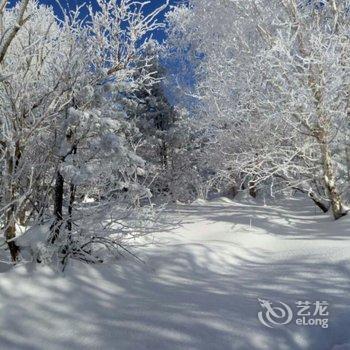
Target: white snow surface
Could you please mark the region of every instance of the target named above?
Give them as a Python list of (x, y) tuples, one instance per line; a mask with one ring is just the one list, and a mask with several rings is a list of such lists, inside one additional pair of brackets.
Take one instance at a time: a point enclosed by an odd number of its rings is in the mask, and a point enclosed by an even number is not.
[[(145, 261), (144, 265), (129, 258), (122, 258), (108, 266), (92, 266), (75, 262), (62, 274), (42, 265), (19, 265), (12, 269), (3, 263), (0, 268), (0, 349), (12, 350), (31, 349), (60, 350), (91, 349), (218, 350), (234, 349), (251, 350), (331, 350), (350, 349), (350, 218), (346, 217), (334, 223), (330, 216), (319, 213), (312, 204), (304, 200), (294, 199), (286, 201), (283, 206), (242, 203), (222, 199), (208, 202), (200, 201), (191, 205), (180, 205), (168, 210), (170, 217), (181, 220), (181, 224), (174, 228), (154, 233), (154, 238), (136, 249), (138, 255)], [(257, 298), (283, 302), (292, 305), (298, 300), (326, 300), (330, 304), (329, 328), (299, 326), (291, 324), (269, 329), (258, 322), (257, 313), (261, 310)]]

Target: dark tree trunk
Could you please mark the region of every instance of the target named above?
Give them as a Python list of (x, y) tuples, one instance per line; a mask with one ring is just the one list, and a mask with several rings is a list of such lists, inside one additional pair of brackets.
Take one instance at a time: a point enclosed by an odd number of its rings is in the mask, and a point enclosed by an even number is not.
[(11, 256), (13, 262), (15, 262), (18, 260), (18, 256), (20, 251), (20, 249), (17, 245), (13, 240), (16, 236), (16, 228), (14, 219), (12, 214), (13, 210), (10, 210), (7, 215), (7, 223), (5, 231), (5, 237), (8, 242), (7, 243)]
[[(68, 211), (68, 215), (67, 228), (69, 232), (69, 239), (71, 238), (72, 224), (72, 216), (73, 208), (75, 200), (76, 194), (76, 187), (71, 181), (70, 188), (70, 193)], [(77, 145), (75, 143), (72, 148), (72, 154), (76, 154), (78, 149)]]
[(168, 168), (168, 162), (167, 149), (167, 145), (165, 141), (163, 141), (161, 147), (161, 157), (163, 166), (166, 171)]
[(250, 181), (248, 185), (249, 191), (250, 196), (254, 198), (258, 197), (257, 196), (257, 189), (254, 181)]
[(63, 218), (63, 206), (64, 184), (64, 179), (59, 170), (57, 170), (55, 186), (54, 195), (54, 214), (55, 220), (51, 227), (52, 232), (50, 241), (53, 243), (56, 241), (59, 236)]
[(329, 210), (329, 206), (326, 205), (316, 198), (312, 192), (310, 195), (310, 197), (316, 205), (317, 206), (325, 213), (327, 213)]
[(5, 197), (8, 201), (13, 203), (7, 210), (6, 215), (5, 228), (5, 232), (4, 234), (11, 256), (13, 262), (17, 262), (20, 249), (17, 245), (13, 239), (16, 237), (16, 216), (18, 208), (16, 208), (15, 196), (16, 190), (16, 185), (13, 179), (16, 170), (18, 166), (21, 155), (20, 146), (18, 142), (16, 142), (14, 156), (13, 158), (10, 153), (7, 152), (5, 159), (6, 159), (6, 165), (5, 188)]
[(328, 206), (324, 203), (321, 200), (316, 193), (311, 191), (307, 191), (301, 188), (294, 187), (292, 188), (300, 192), (306, 194), (310, 197), (317, 207), (318, 207), (325, 213), (327, 213), (329, 210), (329, 206)]
[(70, 234), (72, 230), (72, 216), (73, 208), (75, 200), (76, 192), (76, 187), (75, 185), (71, 183), (70, 186), (70, 196), (69, 200), (68, 213), (67, 228)]

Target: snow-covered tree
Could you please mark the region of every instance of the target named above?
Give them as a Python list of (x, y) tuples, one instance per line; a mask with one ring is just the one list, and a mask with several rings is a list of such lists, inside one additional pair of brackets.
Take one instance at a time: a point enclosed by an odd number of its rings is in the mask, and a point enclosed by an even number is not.
[(205, 111), (208, 128), (215, 132), (224, 164), (218, 165), (229, 177), (231, 171), (244, 178), (252, 189), (262, 182), (272, 187), (277, 183), (300, 189), (308, 194), (325, 210), (329, 201), (336, 220), (346, 212), (343, 200), (347, 186), (344, 168), (347, 158), (345, 137), (348, 133), (349, 55), (349, 1), (299, 1), (295, 0), (277, 1), (202, 1), (192, 0), (189, 7), (176, 8), (169, 16), (170, 32), (173, 47), (180, 48), (177, 54), (189, 56), (195, 69), (196, 92), (200, 99), (197, 107)]
[[(137, 205), (140, 198), (149, 197), (149, 191), (139, 183), (137, 174), (143, 170), (144, 162), (135, 152), (132, 146), (132, 136), (137, 130), (129, 123), (122, 100), (146, 84), (150, 86), (154, 83), (153, 73), (144, 69), (136, 75), (135, 70), (148, 65), (152, 57), (147, 56), (145, 49), (153, 31), (163, 25), (157, 21), (157, 15), (167, 6), (167, 2), (151, 11), (144, 11), (147, 4), (132, 0), (112, 1), (98, 0), (99, 11), (90, 10), (89, 19), (81, 19), (80, 9), (64, 14), (63, 19), (56, 18), (52, 9), (32, 1), (22, 1), (15, 7), (7, 8), (7, 0), (3, 0), (0, 7), (1, 40), (0, 55), (0, 116), (1, 174), (0, 219), (13, 261), (18, 258), (19, 249), (16, 238), (20, 223), (26, 227), (34, 227), (39, 222), (51, 222), (51, 232), (49, 237), (41, 237), (42, 243), (64, 245), (64, 255), (88, 252), (72, 243), (73, 235), (81, 235), (84, 230), (75, 221), (83, 222), (85, 208), (81, 206), (75, 218), (73, 212), (76, 200), (90, 195), (99, 201), (93, 210), (87, 210), (88, 214), (106, 212), (106, 206), (117, 202), (126, 207)], [(114, 222), (121, 219), (119, 214), (117, 219), (108, 219), (103, 229), (114, 227), (111, 231), (115, 232)], [(85, 240), (82, 244), (87, 247), (86, 239), (101, 241), (91, 234), (91, 230), (86, 230)], [(69, 250), (67, 244), (75, 247)]]

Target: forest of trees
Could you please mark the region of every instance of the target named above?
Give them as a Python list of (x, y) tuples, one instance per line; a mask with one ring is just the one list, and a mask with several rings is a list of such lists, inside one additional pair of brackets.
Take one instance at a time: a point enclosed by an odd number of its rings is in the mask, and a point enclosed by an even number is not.
[[(165, 1), (155, 9), (146, 12), (147, 2), (97, 0), (99, 11), (89, 8), (88, 18), (82, 17), (80, 7), (57, 16), (51, 8), (32, 0), (22, 0), (12, 7), (2, 0), (0, 6), (0, 220), (4, 246), (15, 263), (29, 249), (29, 257), (39, 262), (59, 262), (65, 265), (70, 257), (89, 262), (102, 262), (108, 254), (117, 254), (127, 240), (141, 234), (157, 217), (158, 204), (180, 201), (187, 202), (216, 195), (234, 196), (240, 191), (265, 198), (290, 196), (296, 191), (308, 196), (325, 212), (331, 211), (335, 220), (346, 215), (350, 180), (350, 1), (324, 0), (191, 0), (185, 4), (172, 7)], [(166, 27), (166, 40), (161, 43), (153, 39), (152, 32)], [(167, 13), (165, 22), (159, 21), (159, 13)]]
[(190, 61), (195, 73), (195, 86), (186, 93), (195, 95), (198, 100), (194, 114), (199, 115), (216, 142), (211, 142), (213, 154), (220, 153), (219, 162), (212, 165), (215, 175), (219, 175), (238, 188), (248, 187), (253, 197), (260, 191), (268, 191), (272, 195), (291, 189), (305, 193), (326, 213), (330, 208), (336, 220), (347, 213), (346, 204), (349, 193), (350, 166), (349, 131), (350, 112), (349, 105), (350, 82), (349, 75), (349, 55), (350, 1), (327, 0), (219, 1), (192, 0), (189, 5), (177, 8), (168, 17), (170, 25), (169, 45), (173, 56), (185, 66)]

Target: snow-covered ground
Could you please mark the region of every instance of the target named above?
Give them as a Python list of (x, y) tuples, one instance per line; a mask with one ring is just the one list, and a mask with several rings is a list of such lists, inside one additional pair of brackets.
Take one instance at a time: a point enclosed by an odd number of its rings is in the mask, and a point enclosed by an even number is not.
[[(311, 203), (299, 199), (289, 200), (283, 206), (248, 203), (236, 203), (223, 199), (207, 203), (203, 202), (179, 206), (168, 214), (183, 221), (176, 228), (155, 234), (154, 242), (138, 249), (138, 255), (145, 261), (145, 265), (130, 259), (121, 259), (113, 266), (89, 266), (76, 263), (69, 267), (63, 276), (46, 267), (25, 265), (18, 266), (9, 272), (4, 264), (0, 276), (0, 349), (61, 349), (125, 349), (136, 350), (143, 349), (172, 350), (179, 349), (218, 350), (235, 349), (258, 350), (317, 350), (348, 349), (345, 345), (337, 347), (350, 341), (350, 218), (345, 218), (335, 223), (326, 215), (319, 213)], [(297, 300), (329, 301), (329, 328), (298, 326), (294, 323), (269, 329), (259, 322), (257, 315), (261, 309), (258, 298), (275, 302), (282, 301), (292, 307)]]

